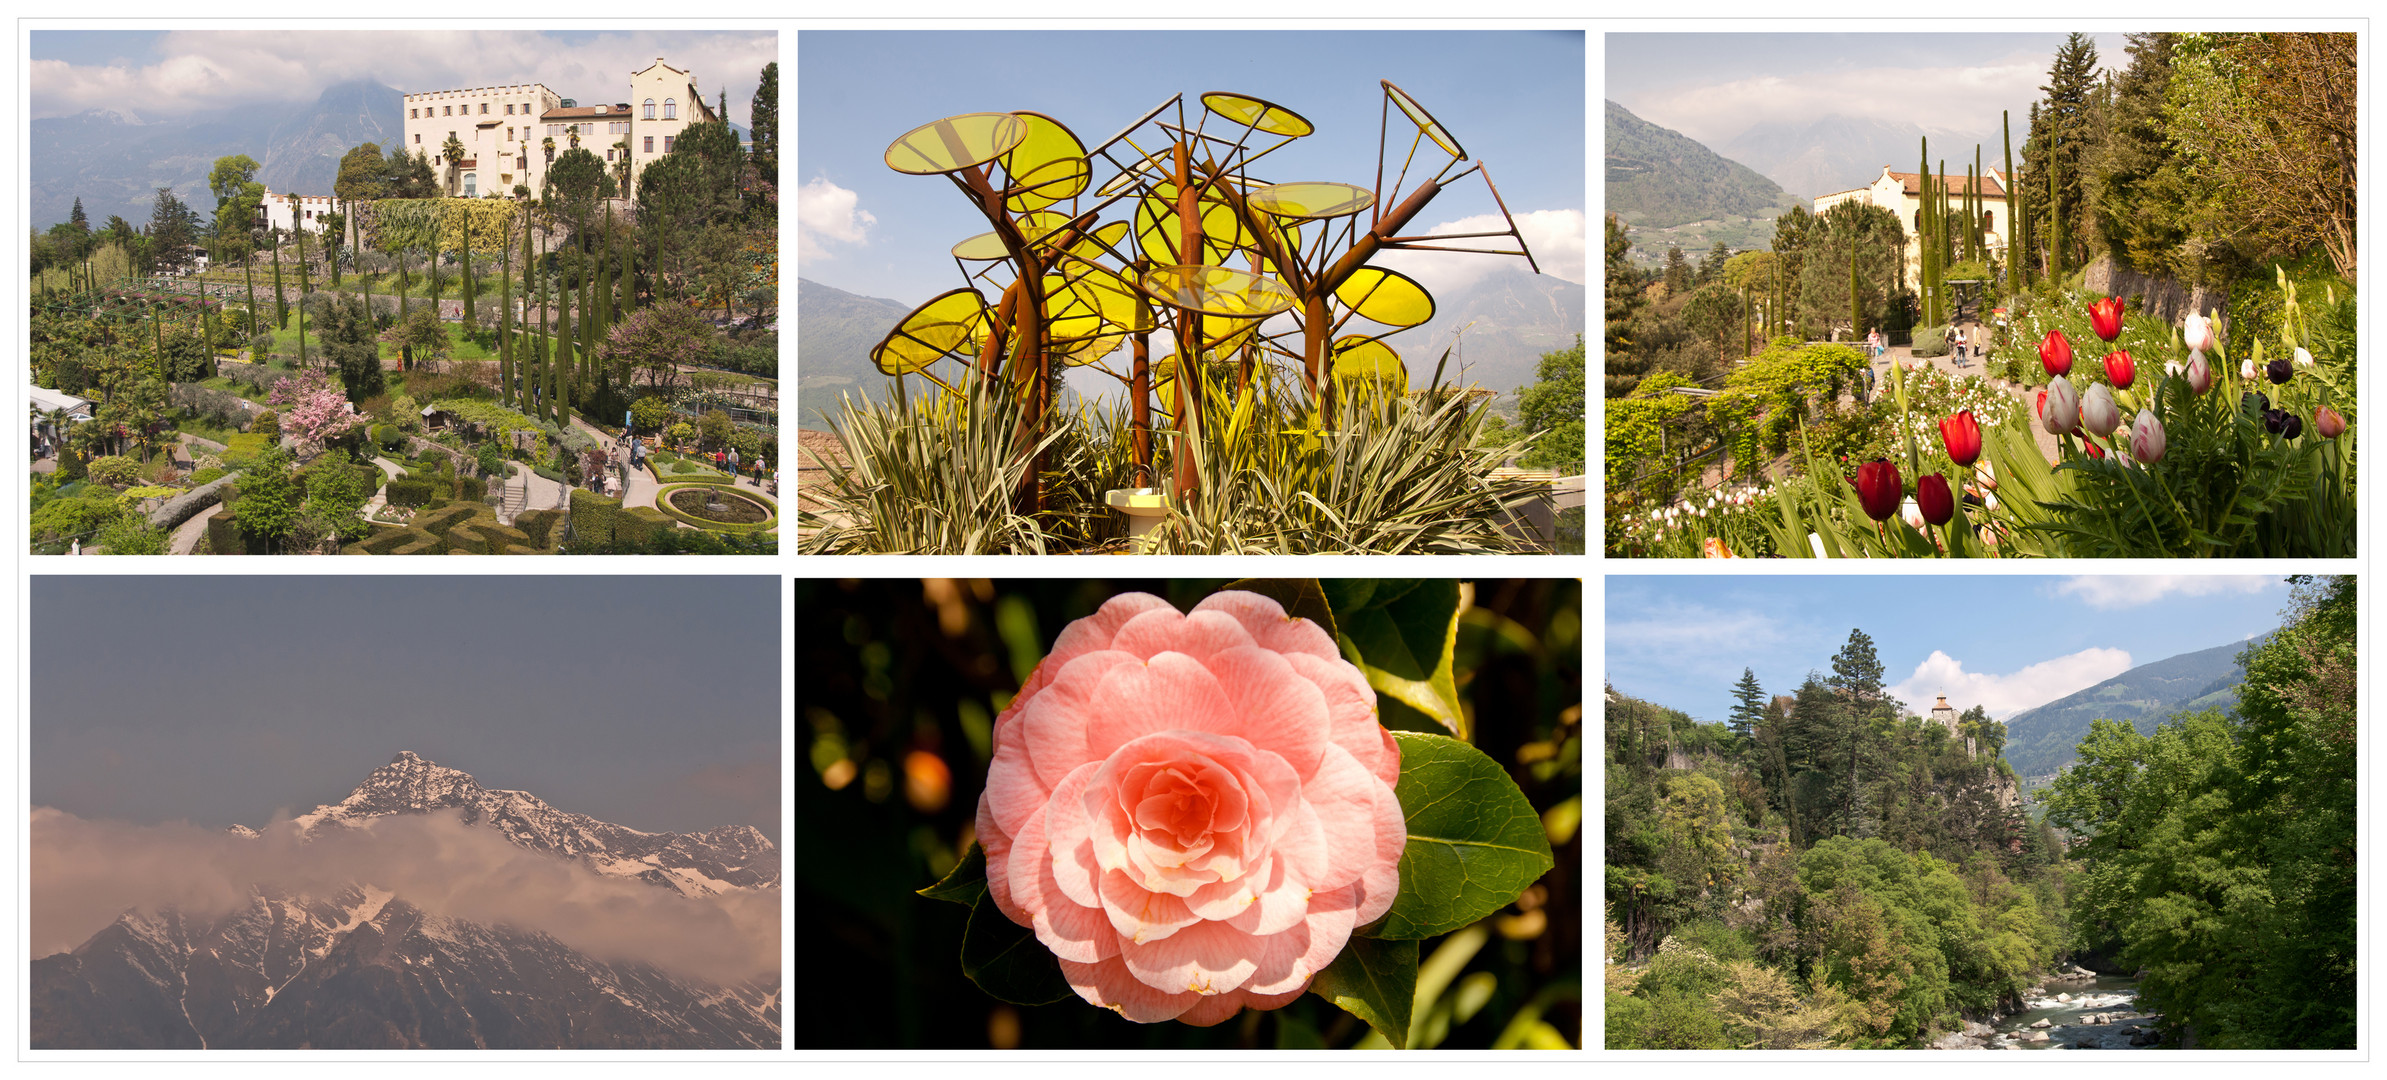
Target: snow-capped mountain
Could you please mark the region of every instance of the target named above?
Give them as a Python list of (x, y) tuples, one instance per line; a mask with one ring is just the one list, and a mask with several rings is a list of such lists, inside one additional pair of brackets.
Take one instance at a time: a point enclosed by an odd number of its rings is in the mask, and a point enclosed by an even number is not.
[[(724, 987), (635, 963), (601, 961), (538, 931), (429, 914), (386, 890), (357, 884), (328, 895), (300, 895), (260, 882), (245, 907), (222, 915), (195, 916), (173, 908), (128, 911), (72, 951), (34, 960), (31, 975), (31, 1044), (41, 1049), (312, 1048), (556, 1048), (621, 1049), (776, 1048), (780, 1046), (780, 986), (776, 977)], [(471, 776), (406, 752), (373, 773), (345, 799), (297, 819), (302, 831), (369, 827), (374, 818), (459, 809), (466, 824), (495, 830), (520, 847), (570, 858), (593, 873), (634, 878), (693, 899), (778, 887), (778, 853), (760, 831), (741, 826), (690, 834), (649, 834), (557, 809), (525, 792), (485, 790)], [(237, 824), (227, 831), (246, 840), (262, 835)]]
[(293, 822), (306, 834), (325, 827), (357, 827), (384, 816), (460, 809), (463, 823), (495, 830), (520, 847), (572, 858), (607, 876), (636, 877), (687, 896), (708, 896), (731, 890), (770, 887), (779, 881), (779, 861), (774, 845), (752, 826), (730, 826), (698, 833), (648, 833), (558, 809), (526, 791), (484, 789), (471, 775), (402, 751), (388, 764), (376, 769), (341, 802), (320, 806)]

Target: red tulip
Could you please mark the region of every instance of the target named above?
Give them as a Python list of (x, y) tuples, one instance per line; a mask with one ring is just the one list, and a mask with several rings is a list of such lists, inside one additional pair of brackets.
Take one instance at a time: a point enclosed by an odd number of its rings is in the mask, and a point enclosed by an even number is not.
[(2115, 389), (2128, 389), (2134, 378), (2134, 362), (2127, 350), (2118, 350), (2105, 357), (2103, 361), (2108, 380)]
[(2072, 366), (2073, 352), (2070, 343), (2060, 330), (2050, 330), (2042, 341), (2039, 351), (2043, 366), (2049, 375), (2059, 377), (2067, 375)]
[(2095, 459), (2101, 459), (2106, 456), (2106, 452), (2092, 440), (2084, 438), (2082, 442), (2089, 457)]
[(1886, 520), (1896, 513), (1901, 499), (1902, 489), (1901, 477), (1895, 465), (1885, 459), (1877, 459), (1859, 466), (1854, 482), (1864, 511), (1872, 519), (1878, 522)]
[(1926, 473), (1918, 479), (1915, 498), (1924, 519), (1933, 525), (1943, 525), (1952, 519), (1955, 509), (1952, 493), (1945, 477), (1937, 473)]
[(1968, 409), (1941, 420), (1939, 425), (1944, 444), (1950, 457), (1957, 465), (1968, 466), (1978, 459), (1982, 446), (1982, 439), (1976, 419)]
[(2124, 301), (2117, 297), (2107, 297), (2088, 304), (2088, 310), (2095, 333), (2104, 341), (2111, 342), (2118, 338), (2122, 328)]

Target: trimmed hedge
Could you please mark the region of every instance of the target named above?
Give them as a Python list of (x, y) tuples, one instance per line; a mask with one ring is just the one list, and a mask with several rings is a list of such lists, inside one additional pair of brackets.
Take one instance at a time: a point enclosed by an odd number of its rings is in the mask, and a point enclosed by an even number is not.
[(524, 534), (530, 547), (540, 552), (552, 551), (556, 544), (556, 528), (566, 515), (563, 511), (548, 509), (526, 511), (516, 516), (513, 527)]
[(600, 542), (608, 541), (615, 536), (616, 522), (622, 512), (619, 500), (574, 487), (570, 497), (570, 515), (572, 530), (576, 536)]
[(632, 507), (622, 511), (615, 521), (614, 539), (642, 544), (650, 543), (658, 531), (670, 531), (677, 527), (674, 520), (651, 507)]
[(1949, 353), (1949, 345), (1945, 337), (1948, 328), (1945, 324), (1937, 326), (1915, 327), (1912, 332), (1911, 355), (1917, 357), (1931, 357), (1944, 356)]
[(750, 523), (726, 523), (711, 521), (688, 514), (671, 505), (669, 496), (676, 491), (686, 489), (694, 485), (682, 483), (661, 488), (656, 495), (656, 506), (661, 513), (700, 529), (717, 532), (747, 533), (770, 531), (778, 522), (778, 508), (775, 501), (762, 494), (741, 489), (735, 490), (738, 496), (752, 499), (770, 509), (771, 515), (765, 521)]
[(388, 480), (383, 488), (388, 504), (404, 507), (421, 507), (433, 497), (434, 487), (433, 481), (406, 476)]

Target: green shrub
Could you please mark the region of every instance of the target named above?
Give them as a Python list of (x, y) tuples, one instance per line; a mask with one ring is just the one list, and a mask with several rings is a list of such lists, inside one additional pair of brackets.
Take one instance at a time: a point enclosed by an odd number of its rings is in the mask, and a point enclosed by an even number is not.
[(229, 436), (225, 441), (226, 449), (221, 457), (229, 465), (237, 465), (249, 461), (271, 449), (275, 443), (271, 436), (253, 431)]
[(643, 545), (650, 544), (657, 533), (671, 531), (677, 528), (676, 523), (671, 518), (652, 507), (632, 507), (620, 512), (614, 523), (616, 540)]
[(448, 529), (469, 519), (477, 512), (485, 512), (487, 508), (477, 504), (456, 502), (419, 512), (413, 522), (413, 526), (436, 535), (444, 534)]
[(404, 507), (420, 507), (430, 499), (434, 492), (433, 481), (403, 477), (387, 481), (384, 490), (387, 502), (392, 505)]
[(1946, 325), (1915, 327), (1913, 334), (1912, 355), (1919, 357), (1934, 357), (1947, 355), (1949, 351), (1946, 335), (1949, 329)]
[(278, 413), (271, 409), (266, 409), (256, 415), (249, 425), (248, 433), (265, 436), (269, 441), (278, 440), (280, 434)]
[(444, 543), (440, 537), (423, 530), (410, 528), (402, 531), (410, 536), (406, 543), (390, 550), (388, 554), (397, 556), (414, 555), (435, 555), (447, 553)]
[(619, 500), (574, 488), (570, 498), (570, 513), (573, 532), (581, 538), (607, 542), (613, 538), (622, 512)]
[(555, 530), (566, 514), (562, 511), (549, 509), (525, 511), (515, 518), (513, 527), (523, 533), (526, 539), (526, 546), (540, 552), (551, 551), (555, 545)]
[(460, 482), (462, 490), (459, 499), (463, 501), (480, 502), (487, 497), (487, 483), (482, 477), (463, 477)]
[(191, 475), (190, 480), (193, 486), (199, 486), (210, 483), (227, 475), (227, 471), (219, 467), (210, 467), (197, 470)]
[(656, 507), (661, 513), (697, 528), (716, 532), (733, 533), (760, 532), (772, 529), (777, 524), (777, 510), (771, 499), (756, 492), (740, 490), (736, 496), (748, 498), (771, 509), (771, 516), (760, 522), (742, 523), (726, 523), (707, 520), (685, 513), (671, 503), (671, 496), (684, 486), (660, 489), (656, 495)]
[(94, 482), (111, 485), (128, 485), (139, 479), (140, 467), (138, 462), (127, 456), (110, 455), (94, 458), (87, 464), (88, 477)]

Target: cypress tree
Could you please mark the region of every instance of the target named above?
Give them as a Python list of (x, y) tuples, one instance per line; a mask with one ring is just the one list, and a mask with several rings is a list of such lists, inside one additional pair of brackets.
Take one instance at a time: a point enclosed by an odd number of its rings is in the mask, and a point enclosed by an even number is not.
[(501, 403), (511, 407), (515, 404), (513, 380), (515, 371), (512, 335), (513, 330), (511, 296), (511, 239), (501, 230), (501, 318), (498, 337), (501, 379), (499, 398)]
[(2024, 235), (2020, 215), (2020, 204), (2013, 165), (2009, 110), (2001, 110), (2004, 161), (2003, 184), (2007, 227), (2012, 241), (2007, 246), (2008, 280), (2010, 290), (2017, 291), (2027, 286), (2027, 262), (2021, 255), (2026, 249), (2021, 242)]
[(1859, 295), (1859, 281), (1857, 259), (1859, 245), (1856, 229), (1852, 226), (1849, 244), (1849, 283), (1852, 341), (1856, 340), (1863, 328), (1862, 310)]
[(619, 279), (621, 294), (616, 310), (619, 317), (625, 317), (634, 310), (636, 299), (634, 260), (634, 247), (629, 228), (624, 228), (617, 240), (620, 251), (620, 272)]
[(566, 287), (559, 290), (558, 303), (557, 357), (559, 392), (557, 403), (561, 423), (568, 422), (569, 410), (576, 401), (580, 390), (579, 367), (580, 360), (577, 354), (574, 324), (572, 320), (574, 294), (572, 289)]
[(288, 320), (288, 305), (283, 292), (283, 281), (279, 256), (279, 245), (278, 228), (269, 228), (269, 240), (273, 249), (273, 284), (276, 313), (275, 325), (278, 330), (287, 328)]
[(470, 214), (468, 208), (465, 217), (462, 240), (460, 246), (462, 297), (462, 317), (468, 332), (477, 329), (475, 306), (475, 288), (470, 259)]
[(248, 303), (248, 335), (253, 338), (258, 332), (258, 307), (254, 295), (253, 260), (245, 250), (242, 257)]
[(593, 321), (590, 317), (594, 294), (594, 267), (597, 251), (592, 248), (581, 262), (582, 289), (578, 308), (580, 315), (576, 372), (581, 396), (577, 401), (585, 410), (590, 395), (594, 392), (595, 377), (593, 361)]
[(2060, 281), (2064, 273), (2066, 237), (2061, 197), (2060, 164), (2051, 152), (2048, 156), (2050, 193), (2049, 199), (2050, 223), (2048, 270), (2050, 278)]
[(1919, 219), (1917, 223), (1918, 273), (1922, 296), (1922, 322), (1928, 326), (1938, 325), (1937, 312), (1938, 296), (1932, 238), (1934, 231), (1931, 223), (1933, 204), (1931, 178), (1928, 166), (1928, 136), (1921, 140), (1922, 156), (1918, 166), (1918, 189)]
[(307, 265), (304, 239), (306, 230), (302, 226), (295, 229), (298, 248), (298, 272), (300, 277), (301, 299), (298, 308), (298, 323), (300, 368), (304, 369), (307, 362), (307, 350), (305, 334), (305, 324), (304, 301), (310, 290), (310, 278)]

